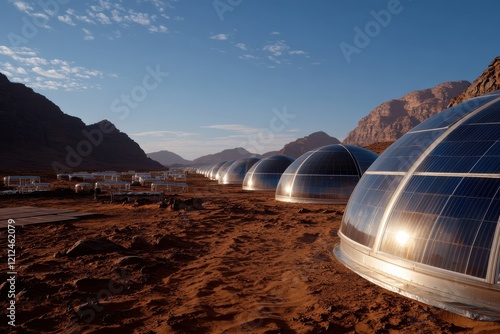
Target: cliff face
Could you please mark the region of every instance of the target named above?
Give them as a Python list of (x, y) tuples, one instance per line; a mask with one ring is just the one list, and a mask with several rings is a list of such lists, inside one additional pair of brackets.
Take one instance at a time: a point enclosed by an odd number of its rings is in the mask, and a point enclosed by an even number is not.
[(367, 116), (360, 120), (357, 127), (348, 134), (343, 143), (352, 145), (365, 146), (378, 142), (383, 142), (394, 141), (403, 135), (412, 128), (431, 116), (445, 109), (451, 99), (455, 97), (466, 89), (471, 84), (467, 81), (456, 81), (443, 83), (433, 88), (415, 91), (407, 94), (401, 98), (393, 100), (383, 103), (371, 111)]
[(124, 168), (160, 168), (161, 164), (149, 159), (141, 148), (124, 133), (120, 132), (110, 121), (103, 121), (87, 126), (78, 118), (63, 113), (60, 108), (43, 96), (22, 84), (12, 83), (4, 75), (0, 74), (0, 124), (2, 128), (0, 132), (0, 148), (1, 152), (0, 169), (16, 170), (31, 169), (52, 169), (56, 172), (67, 169), (77, 169)]
[(500, 90), (500, 56), (494, 59), (483, 73), (463, 92), (455, 98), (450, 101), (448, 108), (467, 100), (471, 98), (475, 97), (498, 90)]
[(285, 155), (289, 156), (293, 158), (297, 158), (304, 153), (322, 146), (341, 143), (338, 139), (330, 136), (324, 132), (320, 131), (311, 134), (307, 136), (296, 140), (285, 145), (277, 154)]

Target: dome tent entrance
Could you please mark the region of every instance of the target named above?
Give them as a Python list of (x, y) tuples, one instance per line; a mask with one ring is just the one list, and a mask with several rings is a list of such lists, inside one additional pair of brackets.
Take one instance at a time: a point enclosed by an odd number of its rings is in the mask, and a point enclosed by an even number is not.
[(348, 199), (363, 173), (374, 162), (378, 155), (366, 149), (348, 145), (335, 144), (321, 147), (305, 153), (294, 161), (285, 171), (280, 179), (276, 191), (275, 199), (279, 201), (301, 203), (342, 204), (347, 203)]
[(336, 257), (355, 272), (369, 280), (388, 289), (418, 300), (465, 316), (487, 320), (500, 320), (500, 91), (472, 99), (437, 114), (413, 129), (390, 146), (367, 171), (352, 194), (345, 212), (339, 234), (341, 241), (334, 251)]

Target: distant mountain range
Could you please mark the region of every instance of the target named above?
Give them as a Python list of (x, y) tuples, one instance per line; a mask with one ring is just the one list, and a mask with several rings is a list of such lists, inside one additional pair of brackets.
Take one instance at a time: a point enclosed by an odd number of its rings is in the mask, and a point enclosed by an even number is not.
[[(0, 134), (0, 170), (22, 170), (51, 169), (55, 171), (91, 169), (150, 169), (181, 165), (208, 165), (227, 160), (235, 160), (249, 156), (266, 157), (275, 154), (284, 154), (295, 158), (310, 150), (326, 145), (339, 143), (338, 139), (320, 131), (286, 144), (281, 150), (266, 153), (262, 155), (252, 153), (242, 148), (235, 148), (200, 157), (192, 161), (184, 159), (173, 152), (163, 151), (145, 154), (138, 144), (117, 129), (111, 122), (104, 120), (95, 124), (85, 125), (79, 118), (65, 114), (51, 101), (22, 84), (10, 82), (6, 76), (0, 73), (0, 123), (2, 127)], [(500, 57), (497, 57), (479, 77), (471, 84), (467, 81), (447, 82), (432, 88), (411, 92), (398, 99), (391, 100), (381, 104), (360, 120), (357, 127), (348, 134), (343, 143), (367, 147), (378, 152), (382, 151), (392, 142), (422, 121), (446, 108), (473, 97), (500, 89)]]
[(396, 140), (424, 120), (445, 109), (451, 100), (465, 90), (471, 83), (467, 81), (456, 81), (454, 82), (446, 82), (432, 88), (410, 92), (402, 97), (385, 102), (375, 108), (365, 117), (360, 120), (357, 127), (348, 134), (342, 143), (360, 146), (365, 146), (379, 142), (387, 142)]
[(2, 127), (0, 134), (0, 169), (6, 170), (51, 169), (55, 172), (66, 170), (99, 169), (112, 169), (116, 168), (135, 169), (144, 168), (149, 169), (163, 167), (159, 163), (148, 158), (138, 144), (117, 129), (111, 122), (104, 120), (98, 123), (86, 126), (79, 118), (65, 114), (53, 103), (41, 94), (36, 93), (30, 88), (18, 83), (11, 83), (6, 76), (0, 73), (0, 123)]
[(298, 139), (285, 145), (281, 150), (268, 152), (261, 155), (254, 153), (252, 153), (243, 148), (237, 148), (224, 150), (218, 153), (206, 155), (198, 158), (192, 161), (186, 160), (173, 152), (163, 151), (148, 153), (148, 157), (152, 158), (166, 166), (172, 166), (181, 164), (186, 165), (193, 165), (198, 166), (215, 164), (222, 161), (236, 160), (239, 159), (253, 156), (263, 158), (277, 154), (281, 154), (296, 158), (306, 152), (319, 147), (332, 144), (341, 143), (338, 139), (330, 136), (324, 132), (320, 131), (311, 134), (311, 135)]
[(165, 150), (146, 154), (150, 158), (160, 163), (165, 166), (181, 166), (188, 165), (192, 164), (192, 161), (184, 159), (179, 155), (175, 153)]

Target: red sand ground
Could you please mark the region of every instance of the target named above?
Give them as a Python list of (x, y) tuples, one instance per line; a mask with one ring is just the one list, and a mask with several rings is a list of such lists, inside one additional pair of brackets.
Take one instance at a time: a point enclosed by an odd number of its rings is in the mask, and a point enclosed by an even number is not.
[[(275, 202), (273, 192), (246, 192), (235, 186), (221, 186), (200, 176), (190, 175), (188, 179), (191, 189), (183, 198), (202, 198), (205, 210), (171, 211), (153, 204), (135, 207), (131, 204), (112, 204), (97, 202), (90, 196), (80, 197), (69, 192), (40, 197), (0, 197), (0, 208), (27, 205), (94, 212), (100, 216), (69, 223), (35, 225), (18, 228), (16, 236), (17, 267), (16, 328), (7, 330), (7, 317), (3, 316), (0, 331), (14, 333), (319, 333), (500, 333), (500, 322), (479, 322), (419, 303), (382, 289), (361, 278), (340, 264), (332, 255), (332, 247), (339, 242), (337, 234), (345, 206), (292, 204)], [(60, 256), (80, 239), (104, 237), (126, 248), (120, 252), (74, 257)], [(7, 252), (3, 250), (1, 281), (6, 281)], [(7, 310), (6, 285), (1, 288), (1, 308)], [(6, 250), (7, 232), (2, 229), (0, 246)], [(70, 186), (69, 182), (55, 181), (54, 186)]]

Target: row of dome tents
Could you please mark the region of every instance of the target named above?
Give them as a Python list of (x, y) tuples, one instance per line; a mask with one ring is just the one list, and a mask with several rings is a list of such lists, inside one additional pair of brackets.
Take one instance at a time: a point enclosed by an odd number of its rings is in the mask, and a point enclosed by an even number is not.
[(287, 202), (336, 204), (346, 204), (351, 193), (364, 172), (377, 157), (375, 153), (365, 149), (349, 145), (335, 144), (322, 147), (305, 153), (296, 160), (290, 157), (282, 155), (274, 155), (264, 159), (253, 157), (240, 159), (235, 161), (220, 162), (210, 167), (206, 167), (199, 170), (205, 176), (222, 184), (241, 184), (244, 190), (255, 191), (261, 190), (276, 191), (276, 200)]
[[(349, 198), (339, 231), (340, 243), (334, 247), (334, 256), (347, 267), (365, 279), (404, 296), (471, 318), (489, 321), (500, 321), (500, 90), (464, 102), (435, 115), (418, 125), (394, 143), (378, 159), (360, 149), (342, 145), (325, 147), (306, 153), (288, 166), (277, 185), (276, 199), (294, 202), (307, 197), (310, 202), (331, 202), (321, 195), (323, 184), (330, 183), (330, 193), (338, 193), (338, 198)], [(342, 158), (327, 158), (327, 152), (346, 150), (352, 159)], [(348, 197), (348, 190), (357, 183), (355, 190)], [(338, 175), (344, 175), (342, 182), (338, 182)], [(334, 190), (332, 185), (338, 185), (341, 191)]]

